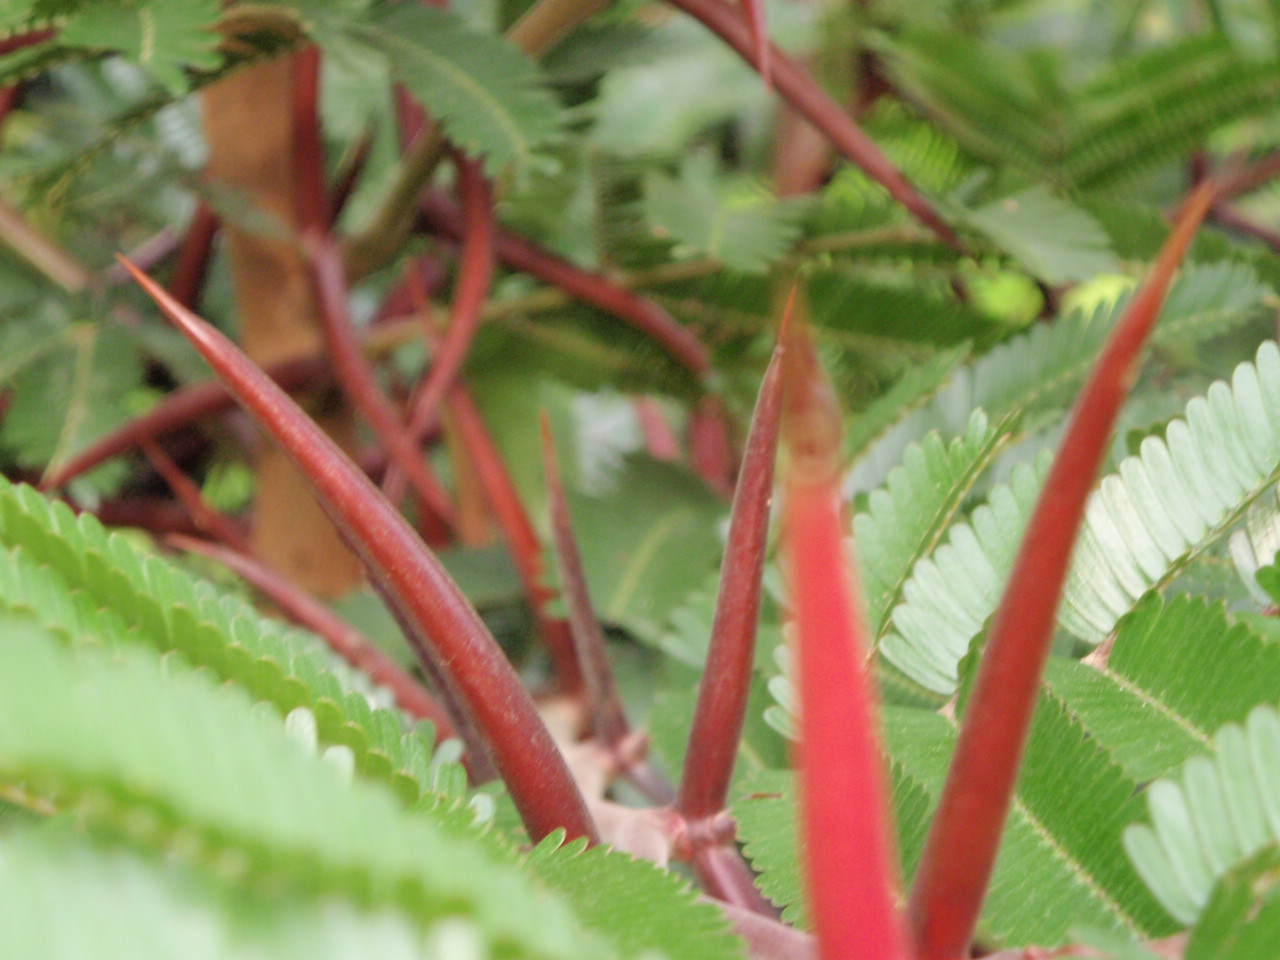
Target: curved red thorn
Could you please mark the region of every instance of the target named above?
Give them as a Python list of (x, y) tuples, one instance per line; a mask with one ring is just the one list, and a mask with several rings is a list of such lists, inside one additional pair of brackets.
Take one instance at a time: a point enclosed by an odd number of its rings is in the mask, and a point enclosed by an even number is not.
[[(492, 192), (479, 162), (455, 154), (464, 219), (462, 260), (448, 327), (438, 349), (434, 351), (427, 375), (412, 402), (408, 430), (410, 438), (415, 440), (423, 434), (437, 413), (441, 402), (454, 382), (465, 360), (480, 321), (481, 309), (488, 294), (493, 270), (493, 248), (494, 224)], [(388, 496), (394, 503), (403, 489), (403, 476), (393, 467), (383, 486)]]
[(734, 498), (706, 666), (702, 678), (675, 809), (688, 821), (704, 820), (726, 810), (728, 793), (743, 728), (752, 669), (761, 595), (761, 580), (765, 559), (782, 397), (782, 357), (785, 346), (780, 342), (762, 381)]
[(455, 693), (480, 732), (532, 838), (539, 839), (562, 827), (571, 836), (598, 840), (592, 819), (563, 759), (516, 674), (482, 621), (440, 564), (372, 484), (311, 420), (223, 335), (179, 304), (149, 277), (126, 263), (137, 281), (191, 341), (242, 402), (278, 440), (315, 487), (323, 503), (349, 545), (363, 560), (375, 585), (396, 614), (422, 661), (443, 680), (442, 694)]
[(847, 549), (839, 479), (840, 414), (828, 382), (821, 372), (806, 331), (797, 323), (789, 328), (785, 366), (786, 390), (784, 432), (790, 454), (786, 472), (784, 543), (797, 650), (800, 738), (797, 750), (800, 773), (801, 815), (809, 901), (823, 960), (910, 960), (912, 954), (905, 926), (895, 906), (896, 865), (885, 773), (876, 730), (875, 691), (865, 666), (867, 631), (853, 565)]
[[(824, 133), (845, 157), (886, 188), (890, 195), (950, 246), (963, 252), (964, 246), (946, 222), (888, 159), (850, 116), (826, 94), (802, 66), (772, 46), (772, 75), (777, 91), (815, 127)], [(750, 29), (728, 0), (670, 0), (673, 4), (701, 22), (719, 36), (749, 63), (753, 63), (753, 43)]]
[(1067, 572), (1086, 504), (1108, 444), (1115, 419), (1135, 378), (1138, 358), (1158, 315), (1175, 271), (1215, 198), (1215, 185), (1207, 180), (1191, 194), (1146, 281), (1113, 331), (1078, 400), (1024, 538), (1000, 606), (993, 621), (911, 897), (910, 912), (920, 960), (950, 960), (967, 952), (984, 898), (1016, 780)]
[(320, 636), (332, 650), (350, 665), (366, 674), (376, 683), (392, 691), (398, 706), (411, 717), (433, 722), (439, 741), (456, 735), (452, 722), (443, 708), (420, 683), (358, 631), (323, 604), (261, 561), (237, 548), (232, 549), (176, 533), (165, 538), (167, 542), (181, 549), (202, 554), (217, 560), (268, 598), (288, 619)]
[[(495, 252), (498, 259), (511, 268), (534, 276), (581, 300), (617, 317), (654, 340), (677, 361), (702, 380), (711, 373), (711, 363), (707, 350), (690, 330), (680, 324), (658, 305), (632, 291), (619, 287), (604, 276), (586, 271), (540, 247), (522, 236), (511, 231), (499, 229), (495, 235)], [(449, 199), (438, 192), (429, 192), (422, 206), (422, 212), (429, 228), (457, 239), (462, 235), (462, 221), (458, 209)]]
[(573, 640), (587, 695), (593, 733), (601, 743), (611, 748), (620, 747), (630, 731), (612, 670), (606, 655), (604, 634), (591, 602), (580, 556), (573, 536), (568, 507), (556, 462), (549, 420), (544, 410), (540, 419), (543, 460), (554, 545), (558, 562), (562, 594), (568, 607)]

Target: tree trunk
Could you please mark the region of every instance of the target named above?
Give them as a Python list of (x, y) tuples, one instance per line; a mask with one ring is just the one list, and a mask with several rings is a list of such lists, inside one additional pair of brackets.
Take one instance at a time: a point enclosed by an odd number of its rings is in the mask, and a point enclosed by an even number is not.
[[(211, 183), (233, 192), (231, 203), (244, 202), (244, 214), (275, 221), (276, 229), (231, 214), (226, 219), (225, 235), (232, 270), (241, 342), (249, 356), (261, 365), (318, 349), (322, 338), (316, 304), (306, 265), (290, 237), (295, 221), (292, 162), (294, 57), (284, 57), (239, 72), (209, 88), (203, 96), (203, 117), (210, 153), (207, 175)], [(256, 458), (256, 494), (251, 542), (264, 560), (305, 588), (323, 596), (341, 595), (361, 581), (362, 571), (311, 494), (308, 483), (275, 446), (264, 446)], [(354, 424), (350, 409), (343, 405), (318, 417), (322, 426), (346, 450), (353, 448)], [(303, 395), (300, 402), (315, 416), (325, 398)]]

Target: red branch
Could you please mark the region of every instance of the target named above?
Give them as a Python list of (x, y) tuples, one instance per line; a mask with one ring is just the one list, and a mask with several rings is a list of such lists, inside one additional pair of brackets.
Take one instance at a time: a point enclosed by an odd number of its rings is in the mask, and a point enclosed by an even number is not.
[(237, 551), (244, 553), (252, 552), (246, 533), (229, 517), (209, 505), (205, 500), (198, 486), (177, 465), (153, 439), (143, 440), (142, 449), (145, 455), (185, 507), (197, 527)]
[[(64, 464), (44, 477), (39, 485), (42, 490), (56, 489), (113, 457), (138, 447), (144, 440), (159, 437), (235, 407), (236, 402), (226, 386), (217, 381), (208, 381), (185, 387), (165, 397), (149, 412), (130, 421), (96, 441)], [(263, 371), (281, 390), (289, 391), (311, 388), (328, 380), (329, 370), (324, 358), (314, 356), (277, 363)]]
[(441, 681), (441, 695), (456, 697), (483, 740), (506, 785), (531, 837), (537, 840), (562, 827), (571, 836), (597, 841), (596, 829), (564, 761), (518, 677), (478, 615), (437, 560), (365, 476), (310, 419), (222, 334), (182, 306), (146, 275), (135, 270), (136, 279), (232, 389), (238, 399), (268, 429), (313, 484), (320, 499), (350, 547), (363, 559), (372, 581), (396, 615), (424, 665)]
[[(440, 404), (457, 378), (479, 325), (481, 310), (488, 295), (493, 271), (494, 220), (492, 191), (483, 173), (481, 163), (455, 153), (455, 165), (458, 172), (464, 224), (462, 257), (448, 329), (433, 355), (430, 368), (412, 403), (408, 432), (412, 442), (421, 437), (436, 415)], [(403, 492), (403, 477), (393, 465), (383, 486), (388, 498), (395, 502)]]
[(363, 352), (347, 311), (347, 293), (342, 256), (335, 244), (325, 236), (312, 238), (309, 244), (314, 277), (330, 361), (346, 395), (366, 420), (390, 455), (391, 463), (400, 467), (421, 503), (447, 524), (452, 524), (453, 508), (445, 489), (430, 471), (427, 462), (408, 435), (394, 407), (378, 386), (372, 368)]
[[(586, 271), (556, 256), (516, 233), (499, 229), (495, 238), (495, 252), (498, 259), (511, 268), (534, 276), (581, 300), (617, 317), (653, 339), (675, 359), (702, 380), (711, 373), (711, 364), (707, 351), (690, 330), (681, 325), (659, 306), (629, 290), (617, 286), (604, 276)], [(429, 192), (421, 207), (428, 228), (458, 240), (463, 234), (463, 221), (458, 208), (446, 197), (438, 192)]]
[(212, 252), (212, 246), (220, 225), (219, 218), (207, 204), (199, 203), (196, 208), (181, 247), (169, 286), (170, 293), (183, 305), (193, 308), (198, 303), (207, 275)]
[(909, 908), (920, 960), (953, 960), (967, 951), (985, 894), (1015, 784), (1069, 564), (1088, 497), (1106, 451), (1115, 419), (1136, 377), (1137, 360), (1158, 315), (1174, 273), (1214, 199), (1214, 184), (1207, 181), (1191, 193), (1147, 280), (1112, 333), (1079, 398), (1026, 533), (983, 654), (942, 795), (918, 871)]
[(912, 954), (904, 925), (895, 905), (896, 865), (886, 780), (876, 730), (875, 692), (866, 668), (867, 630), (853, 567), (846, 548), (839, 477), (840, 415), (831, 387), (821, 372), (806, 332), (796, 323), (786, 345), (784, 433), (790, 454), (786, 475), (784, 538), (792, 616), (796, 627), (800, 737), (797, 751), (800, 776), (802, 845), (806, 852), (807, 889), (821, 957), (825, 960), (909, 960)]
[(461, 441), (472, 460), (483, 493), (502, 530), (532, 609), (562, 692), (573, 697), (583, 692), (583, 681), (568, 622), (550, 613), (549, 604), (556, 594), (545, 582), (541, 542), (521, 501), (514, 482), (465, 385), (460, 383), (451, 392), (448, 401)]
[(549, 421), (544, 410), (541, 417), (542, 452), (553, 538), (559, 570), (562, 593), (567, 604), (573, 640), (585, 685), (593, 735), (611, 751), (618, 751), (631, 732), (614, 677), (606, 655), (604, 633), (591, 603), (585, 574), (573, 535), (567, 502), (556, 462)]
[[(776, 48), (771, 47), (772, 79), (779, 93), (829, 139), (845, 157), (886, 188), (890, 195), (947, 244), (958, 250), (964, 250), (963, 244), (947, 224), (917, 190), (904, 177), (849, 115), (825, 93), (803, 67)], [(733, 5), (725, 0), (670, 0), (674, 5), (707, 26), (749, 63), (754, 63), (752, 31)]]
[(295, 218), (299, 231), (305, 235), (323, 233), (331, 221), (326, 186), (324, 151), (319, 115), (321, 53), (319, 47), (310, 45), (296, 53), (293, 92), (293, 118), (292, 163), (294, 180)]
[(755, 646), (773, 483), (782, 394), (782, 344), (778, 346), (761, 385), (732, 510), (709, 649), (690, 734), (676, 808), (688, 822), (712, 818), (726, 808), (728, 791), (743, 729)]

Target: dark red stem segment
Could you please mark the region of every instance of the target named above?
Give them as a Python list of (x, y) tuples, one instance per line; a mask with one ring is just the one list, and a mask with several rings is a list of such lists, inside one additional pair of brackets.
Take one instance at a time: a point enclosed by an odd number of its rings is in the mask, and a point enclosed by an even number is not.
[(268, 429), (313, 483), (322, 502), (349, 545), (363, 559), (373, 582), (395, 613), (425, 666), (446, 681), (481, 735), (531, 836), (536, 840), (561, 827), (571, 836), (598, 840), (592, 819), (563, 759), (516, 674), (480, 618), (439, 563), (377, 489), (310, 419), (224, 336), (175, 301), (148, 276), (131, 268), (136, 280), (192, 342), (247, 409)]
[[(653, 339), (675, 359), (701, 379), (710, 374), (711, 363), (706, 349), (691, 332), (653, 302), (614, 284), (607, 277), (586, 271), (556, 256), (518, 234), (500, 228), (495, 235), (495, 252), (498, 259), (509, 267), (536, 277), (597, 308), (612, 314)], [(463, 235), (462, 214), (448, 198), (437, 192), (430, 192), (423, 204), (422, 211), (427, 224), (431, 229), (456, 239)]]
[(452, 523), (453, 509), (446, 491), (429, 469), (426, 461), (410, 438), (390, 401), (379, 388), (371, 366), (363, 352), (347, 311), (345, 270), (341, 253), (328, 236), (313, 236), (309, 244), (314, 276), (331, 363), (345, 392), (389, 452), (392, 464), (399, 466), (423, 505), (446, 523)]
[(771, 60), (771, 46), (768, 35), (765, 9), (763, 0), (741, 0), (750, 34), (754, 61), (753, 65), (767, 87), (772, 87)]
[(194, 308), (198, 301), (205, 282), (212, 253), (213, 243), (219, 228), (219, 218), (207, 204), (199, 203), (196, 208), (179, 252), (177, 261), (169, 287), (170, 292), (182, 305)]
[(593, 733), (600, 742), (611, 748), (620, 748), (630, 731), (614, 676), (606, 655), (604, 633), (590, 601), (586, 578), (572, 531), (567, 501), (560, 479), (549, 421), (544, 410), (541, 417), (542, 450), (554, 545), (559, 569), (562, 593), (567, 605), (573, 640), (584, 681)]
[[(925, 199), (906, 179), (846, 112), (827, 95), (804, 68), (773, 46), (771, 52), (773, 84), (780, 94), (815, 127), (821, 131), (844, 156), (887, 189), (891, 196), (953, 248), (963, 251), (963, 244), (949, 226)], [(754, 46), (751, 29), (732, 4), (724, 0), (670, 0), (674, 5), (707, 26), (749, 63), (754, 63)]]
[[(219, 381), (209, 381), (185, 387), (167, 396), (147, 413), (130, 421), (96, 441), (41, 481), (41, 490), (55, 489), (113, 457), (137, 447), (146, 439), (162, 436), (234, 407), (236, 402), (226, 387)], [(265, 372), (282, 390), (289, 391), (315, 386), (328, 380), (328, 366), (321, 357), (315, 356), (272, 365)]]
[[(479, 161), (455, 154), (455, 166), (458, 172), (464, 222), (462, 259), (448, 328), (437, 349), (433, 351), (431, 366), (411, 405), (409, 436), (413, 441), (422, 436), (459, 373), (479, 325), (481, 310), (488, 295), (493, 271), (494, 212), (492, 192)], [(388, 498), (395, 502), (403, 492), (403, 476), (393, 463), (384, 485)]]
[(784, 539), (790, 597), (797, 642), (800, 738), (797, 752), (800, 775), (802, 845), (807, 852), (805, 872), (813, 922), (823, 960), (910, 960), (912, 955), (905, 926), (895, 906), (896, 866), (885, 772), (878, 742), (874, 689), (866, 669), (867, 627), (846, 545), (839, 476), (840, 415), (830, 386), (821, 372), (805, 331), (795, 324), (787, 346), (784, 432), (790, 455), (786, 473)]
[(165, 539), (175, 547), (211, 557), (224, 565), (268, 598), (288, 619), (320, 636), (332, 650), (348, 663), (391, 691), (399, 707), (412, 717), (432, 721), (440, 741), (455, 736), (453, 725), (444, 709), (419, 682), (357, 630), (309, 594), (265, 564), (244, 552), (182, 535), (171, 535)]
[(726, 810), (728, 794), (745, 716), (757, 630), (782, 399), (782, 344), (778, 345), (760, 389), (733, 504), (707, 660), (700, 687), (675, 809), (688, 821), (704, 820)]
[(252, 552), (247, 535), (232, 519), (210, 506), (204, 499), (199, 488), (154, 440), (146, 439), (141, 444), (143, 452), (187, 510), (196, 526), (235, 550), (247, 554)]
[(295, 187), (295, 214), (297, 227), (302, 234), (324, 232), (331, 222), (326, 185), (324, 150), (319, 115), (321, 53), (318, 46), (310, 45), (296, 53), (293, 92), (293, 172)]
[(541, 541), (522, 503), (514, 482), (467, 388), (460, 382), (449, 395), (448, 403), (462, 442), (472, 460), (483, 493), (502, 530), (546, 646), (562, 692), (571, 695), (583, 692), (583, 680), (567, 619), (550, 615), (548, 607), (555, 594), (545, 581)]
[(1043, 668), (1048, 655), (1057, 609), (1085, 506), (1107, 448), (1114, 421), (1135, 379), (1139, 354), (1155, 322), (1176, 269), (1214, 199), (1214, 185), (1208, 181), (1195, 190), (1184, 207), (1147, 280), (1113, 331), (1079, 398), (1024, 539), (991, 630), (965, 714), (948, 776), (912, 892), (910, 914), (918, 948), (918, 960), (953, 960), (967, 951), (980, 911), (1014, 789)]

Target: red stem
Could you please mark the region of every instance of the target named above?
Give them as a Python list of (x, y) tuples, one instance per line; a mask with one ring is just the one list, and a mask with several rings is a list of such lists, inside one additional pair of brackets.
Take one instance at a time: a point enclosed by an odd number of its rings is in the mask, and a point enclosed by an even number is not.
[(220, 562), (268, 598), (288, 619), (320, 636), (333, 651), (349, 664), (392, 692), (399, 707), (412, 717), (433, 722), (439, 741), (456, 736), (452, 723), (444, 709), (419, 682), (357, 630), (291, 581), (244, 551), (181, 535), (171, 535), (165, 539), (175, 547), (207, 556)]
[(272, 433), (315, 487), (322, 502), (349, 545), (363, 559), (372, 580), (395, 613), (424, 664), (443, 679), (442, 694), (455, 693), (483, 738), (531, 837), (536, 841), (563, 827), (569, 836), (598, 841), (595, 827), (564, 761), (514, 670), (475, 611), (440, 564), (369, 480), (302, 411), (224, 336), (171, 298), (160, 286), (139, 271), (134, 277), (228, 384), (242, 404)]
[(783, 346), (779, 344), (761, 385), (734, 500), (708, 654), (690, 733), (676, 809), (688, 822), (708, 819), (726, 809), (728, 793), (743, 728), (756, 639), (781, 407)]
[[(510, 231), (498, 229), (495, 238), (495, 252), (498, 259), (511, 268), (527, 273), (619, 318), (656, 341), (676, 360), (703, 380), (711, 373), (711, 363), (707, 351), (694, 335), (653, 302), (618, 286), (602, 275), (586, 271), (556, 256), (523, 237)], [(456, 238), (463, 234), (462, 215), (450, 200), (438, 192), (431, 191), (422, 204), (423, 217), (431, 230)]]
[(294, 182), (296, 226), (303, 235), (323, 233), (331, 221), (326, 186), (324, 152), (319, 116), (320, 73), (321, 57), (320, 48), (312, 44), (296, 53), (293, 92), (293, 122), (292, 159)]
[(875, 692), (866, 669), (867, 629), (846, 542), (839, 476), (840, 415), (829, 384), (822, 375), (805, 332), (796, 325), (787, 344), (785, 434), (790, 454), (786, 477), (784, 539), (792, 612), (797, 636), (800, 739), (797, 750), (800, 775), (802, 845), (806, 852), (807, 887), (820, 956), (826, 960), (909, 960), (912, 955), (906, 930), (895, 905), (896, 865), (885, 773), (876, 730)]
[(196, 526), (237, 551), (248, 554), (252, 552), (246, 533), (233, 521), (223, 513), (209, 506), (198, 487), (153, 439), (145, 439), (141, 445), (144, 453), (187, 510)]
[(573, 641), (586, 690), (593, 735), (604, 745), (617, 751), (630, 731), (612, 670), (607, 658), (603, 631), (591, 604), (585, 574), (573, 535), (567, 502), (556, 462), (549, 421), (544, 410), (541, 417), (542, 450), (554, 545), (558, 562), (562, 594), (567, 604)]
[(763, 0), (741, 0), (750, 36), (753, 65), (766, 87), (772, 87), (771, 45), (768, 34), (766, 16)]
[[(493, 248), (494, 224), (492, 191), (484, 176), (480, 162), (455, 154), (464, 219), (462, 259), (452, 307), (450, 324), (438, 348), (434, 351), (430, 368), (412, 403), (408, 432), (412, 443), (421, 437), (436, 415), (440, 404), (457, 378), (479, 324), (481, 309), (488, 295), (493, 271)], [(395, 502), (403, 493), (403, 477), (393, 464), (383, 486), (389, 499)]]
[(207, 204), (199, 203), (196, 208), (181, 247), (169, 288), (173, 296), (185, 306), (193, 308), (198, 303), (208, 272), (214, 240), (220, 227), (219, 217)]
[(709, 394), (701, 399), (690, 417), (688, 431), (691, 463), (695, 471), (712, 490), (725, 497), (732, 496), (735, 487), (734, 476), (736, 464), (725, 415), (720, 398)]
[[(39, 485), (42, 490), (55, 489), (113, 457), (138, 447), (144, 440), (159, 437), (230, 409), (236, 405), (235, 399), (223, 384), (217, 381), (208, 381), (185, 387), (165, 397), (149, 412), (130, 421), (92, 444), (56, 470), (45, 476)], [(320, 356), (279, 362), (263, 372), (284, 391), (299, 390), (327, 380), (329, 367)]]
[[(780, 95), (828, 137), (836, 148), (849, 160), (886, 188), (891, 196), (953, 248), (963, 251), (963, 243), (932, 207), (893, 165), (846, 111), (833, 101), (800, 65), (775, 47), (771, 47), (772, 79)], [(754, 63), (753, 41), (750, 27), (727, 0), (670, 0), (674, 5), (707, 26), (749, 63)]]
[(550, 615), (548, 607), (555, 594), (545, 581), (541, 542), (521, 501), (515, 485), (469, 392), (460, 382), (449, 395), (448, 402), (462, 441), (474, 464), (480, 485), (488, 503), (502, 530), (536, 619), (562, 691), (571, 697), (583, 691), (583, 680), (567, 619)]
[(11, 36), (0, 40), (0, 56), (6, 55), (28, 47), (42, 43), (55, 37), (59, 31), (54, 28), (45, 28)]
[(312, 236), (308, 244), (330, 361), (347, 397), (360, 412), (391, 456), (391, 464), (400, 466), (417, 496), (433, 515), (452, 525), (453, 509), (446, 491), (429, 469), (427, 462), (404, 428), (391, 402), (379, 388), (371, 366), (363, 352), (347, 311), (347, 294), (342, 256), (335, 244), (326, 236)]
[(1214, 185), (1207, 181), (1192, 193), (1147, 280), (1115, 328), (1077, 402), (1039, 502), (1030, 521), (1000, 607), (995, 616), (912, 893), (910, 913), (918, 947), (918, 960), (953, 960), (967, 951), (980, 911), (1014, 789), (1043, 668), (1048, 655), (1062, 589), (1088, 497), (1107, 448), (1114, 421), (1134, 381), (1138, 356), (1155, 322), (1176, 269), (1214, 199)]

